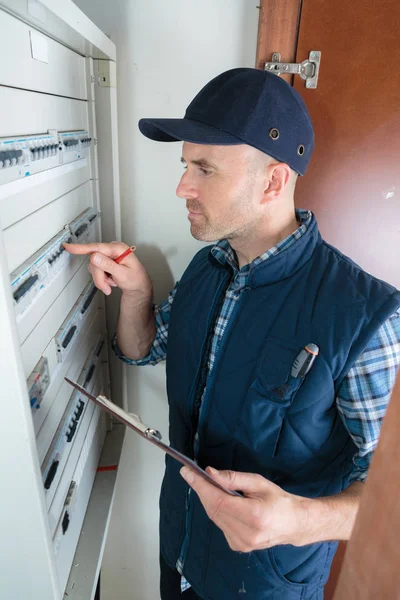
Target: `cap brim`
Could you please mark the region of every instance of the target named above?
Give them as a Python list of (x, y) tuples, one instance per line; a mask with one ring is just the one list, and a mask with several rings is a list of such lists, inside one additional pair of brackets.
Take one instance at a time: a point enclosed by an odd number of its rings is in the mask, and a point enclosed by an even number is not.
[(151, 139), (157, 141), (165, 142), (184, 141), (201, 144), (224, 145), (237, 145), (245, 143), (232, 135), (220, 129), (189, 119), (184, 118), (182, 119), (141, 119), (139, 122), (139, 128), (142, 134)]

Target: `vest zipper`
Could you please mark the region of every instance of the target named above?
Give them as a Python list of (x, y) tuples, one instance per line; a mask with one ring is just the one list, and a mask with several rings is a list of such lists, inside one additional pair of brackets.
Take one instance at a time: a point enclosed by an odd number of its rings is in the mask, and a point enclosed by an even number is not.
[(228, 335), (227, 335), (234, 323), (237, 312), (240, 305), (242, 303), (247, 291), (252, 288), (246, 285), (243, 289), (242, 297), (238, 300), (236, 302), (223, 336), (215, 356), (213, 368), (209, 380), (205, 389), (199, 417), (199, 420), (197, 432), (198, 434), (197, 457), (200, 451), (200, 447), (201, 437), (200, 433), (206, 419), (208, 404), (208, 400), (214, 379), (215, 379), (218, 364), (218, 360), (225, 345)]
[[(216, 311), (218, 300), (222, 299), (222, 303), (225, 296), (226, 290), (229, 286), (230, 280), (228, 276), (225, 276), (218, 286), (213, 298), (206, 325), (206, 334), (202, 346), (202, 351), (195, 377), (195, 383), (192, 392), (189, 396), (188, 401), (189, 414), (192, 414), (192, 404), (194, 409), (194, 425), (192, 420), (191, 441), (191, 446), (193, 449), (194, 436), (198, 429), (199, 411), (201, 404), (198, 403), (199, 380), (199, 376), (206, 363), (208, 369), (208, 359), (209, 353), (207, 349), (211, 349), (210, 343), (212, 340), (214, 333), (215, 322), (218, 317)], [(200, 403), (203, 396), (206, 384), (206, 379), (201, 387)], [(225, 287), (223, 296), (222, 297), (221, 290)], [(211, 324), (213, 327), (212, 331), (210, 331)], [(195, 430), (193, 434), (193, 429)]]
[[(215, 315), (218, 298), (221, 296), (221, 291), (223, 287), (230, 278), (226, 275), (218, 286), (213, 298), (210, 311), (208, 315), (206, 327), (206, 335), (203, 342), (202, 349), (202, 355), (197, 370), (195, 379), (196, 385), (194, 385), (193, 390), (189, 397), (189, 414), (191, 414), (192, 403), (196, 400), (198, 388), (198, 379), (205, 360), (208, 362), (208, 353), (204, 352), (207, 347), (208, 338), (213, 336), (213, 331), (210, 332), (211, 319), (214, 323), (214, 318), (219, 316)], [(176, 565), (178, 571), (182, 574), (183, 569), (190, 537), (192, 508), (191, 497), (191, 488), (189, 487), (186, 495), (185, 506), (185, 530), (180, 547), (179, 556)], [(195, 413), (195, 426), (196, 432), (198, 431), (199, 415)], [(193, 449), (195, 441), (193, 434), (193, 428), (192, 426), (191, 437), (191, 446)], [(224, 296), (225, 298), (226, 288), (225, 290)]]
[(185, 531), (183, 539), (180, 550), (179, 557), (177, 563), (177, 569), (180, 574), (182, 574), (185, 559), (189, 540), (190, 525), (191, 513), (191, 505), (190, 501), (191, 493), (192, 489), (189, 487), (186, 494), (185, 507)]
[[(208, 398), (211, 385), (214, 378), (217, 364), (217, 355), (219, 358), (227, 336), (228, 329), (232, 326), (238, 307), (242, 301), (245, 294), (250, 288), (247, 285), (243, 290), (243, 294), (241, 299), (237, 301), (222, 339), (214, 360), (213, 369), (210, 378), (203, 390), (201, 396), (202, 400), (197, 421), (196, 432), (199, 436), (197, 444), (197, 451), (194, 457), (196, 460), (200, 447), (200, 429), (204, 421), (204, 416), (206, 404), (206, 399)], [(190, 534), (191, 526), (192, 505), (191, 500), (191, 488), (189, 488), (187, 493), (185, 505), (185, 531), (181, 545), (177, 566), (178, 571), (182, 574), (187, 552)], [(220, 283), (214, 296), (212, 304), (212, 308), (209, 313), (209, 317), (207, 323), (207, 333), (208, 333), (210, 321), (210, 316), (215, 309), (216, 300), (217, 296), (220, 291), (223, 282)], [(202, 357), (196, 375), (196, 380), (205, 358), (208, 360), (208, 356)], [(210, 335), (213, 336), (213, 331)], [(193, 441), (194, 444), (194, 436)]]

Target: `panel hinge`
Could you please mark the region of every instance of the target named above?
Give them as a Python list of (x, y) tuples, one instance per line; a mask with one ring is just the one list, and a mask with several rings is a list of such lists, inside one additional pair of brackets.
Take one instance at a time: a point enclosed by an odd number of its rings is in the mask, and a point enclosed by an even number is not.
[(305, 80), (305, 86), (309, 89), (315, 89), (317, 86), (321, 57), (321, 51), (310, 51), (309, 58), (300, 63), (288, 63), (280, 62), (281, 57), (280, 53), (273, 53), (271, 62), (265, 63), (264, 69), (278, 75), (285, 74), (298, 74), (301, 78)]
[(100, 87), (116, 87), (116, 70), (115, 65), (112, 61), (99, 59), (94, 61), (95, 75), (97, 79), (97, 82)]

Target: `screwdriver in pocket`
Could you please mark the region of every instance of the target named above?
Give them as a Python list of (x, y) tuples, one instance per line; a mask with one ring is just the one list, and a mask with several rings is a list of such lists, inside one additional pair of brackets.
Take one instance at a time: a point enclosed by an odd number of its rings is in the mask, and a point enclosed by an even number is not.
[(313, 343), (309, 343), (302, 349), (294, 361), (292, 365), (291, 376), (295, 378), (300, 378), (305, 376), (310, 370), (315, 360), (319, 353), (319, 347)]

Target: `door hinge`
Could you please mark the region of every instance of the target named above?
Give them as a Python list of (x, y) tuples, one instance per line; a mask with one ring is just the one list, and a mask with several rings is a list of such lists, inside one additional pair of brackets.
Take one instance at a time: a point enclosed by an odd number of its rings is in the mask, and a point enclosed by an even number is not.
[(264, 69), (277, 75), (286, 74), (298, 74), (301, 78), (305, 80), (305, 86), (309, 89), (315, 89), (317, 86), (321, 57), (321, 51), (310, 51), (309, 58), (300, 63), (288, 63), (280, 62), (281, 57), (280, 53), (273, 53), (271, 62), (265, 63)]

